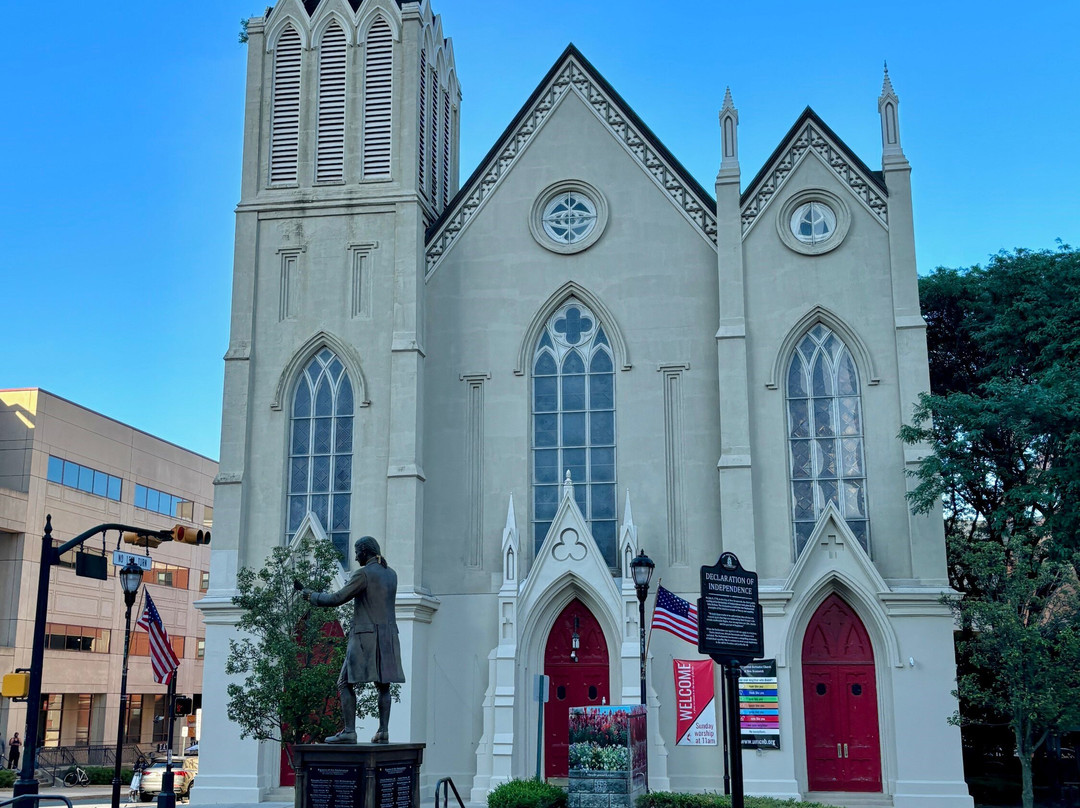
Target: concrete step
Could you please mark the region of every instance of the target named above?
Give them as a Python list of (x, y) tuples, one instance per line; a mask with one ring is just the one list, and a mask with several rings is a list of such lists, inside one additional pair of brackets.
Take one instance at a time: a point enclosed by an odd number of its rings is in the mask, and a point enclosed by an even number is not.
[(894, 803), (891, 796), (878, 793), (832, 792), (807, 792), (804, 796), (805, 801), (817, 802), (838, 808), (892, 808)]

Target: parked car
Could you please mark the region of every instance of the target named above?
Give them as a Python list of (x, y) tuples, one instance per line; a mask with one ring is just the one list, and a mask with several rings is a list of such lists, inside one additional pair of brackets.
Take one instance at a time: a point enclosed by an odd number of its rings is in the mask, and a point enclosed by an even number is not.
[[(154, 799), (162, 791), (162, 779), (167, 767), (166, 761), (155, 761), (143, 772), (139, 790), (140, 801), (148, 802)], [(195, 776), (197, 765), (197, 760), (192, 761), (193, 765), (189, 765), (187, 760), (182, 758), (173, 758), (174, 785), (173, 790), (177, 797), (189, 797)]]

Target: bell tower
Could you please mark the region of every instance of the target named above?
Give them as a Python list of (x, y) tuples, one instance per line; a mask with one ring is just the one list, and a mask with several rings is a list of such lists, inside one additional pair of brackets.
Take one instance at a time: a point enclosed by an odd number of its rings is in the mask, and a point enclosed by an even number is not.
[[(426, 0), (280, 0), (262, 17), (249, 20), (241, 199), (237, 207), (230, 335), (226, 356), (220, 469), (216, 484), (216, 549), (211, 562), (212, 587), (200, 604), (207, 622), (206, 674), (221, 679), (238, 615), (231, 602), (239, 567), (259, 568), (272, 549), (292, 541), (301, 528), (327, 536), (342, 553), (345, 568), (352, 564), (351, 541), (367, 532), (378, 537), (399, 578), (399, 624), (405, 673), (411, 684), (391, 720), (394, 738), (424, 740), (426, 631), (438, 602), (425, 593), (422, 547), (425, 233), (457, 191), (459, 93), (452, 46)], [(227, 720), (225, 687), (208, 691), (202, 781), (209, 802), (255, 802), (280, 785), (279, 759), (268, 746), (237, 737), (238, 727)]]
[(457, 190), (459, 93), (451, 41), (443, 37), (441, 18), (433, 14), (427, 0), (281, 0), (262, 17), (250, 19), (247, 29), (249, 47), (242, 204), (260, 199), (286, 199), (300, 191), (309, 202), (349, 198), (392, 198), (416, 192), (428, 222), (437, 216)]

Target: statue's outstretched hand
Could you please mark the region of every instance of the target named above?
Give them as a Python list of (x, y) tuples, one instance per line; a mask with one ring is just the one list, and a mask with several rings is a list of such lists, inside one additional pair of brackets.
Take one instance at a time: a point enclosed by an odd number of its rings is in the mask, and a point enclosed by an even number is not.
[(310, 602), (311, 600), (312, 590), (305, 589), (301, 591), (301, 596), (303, 600)]

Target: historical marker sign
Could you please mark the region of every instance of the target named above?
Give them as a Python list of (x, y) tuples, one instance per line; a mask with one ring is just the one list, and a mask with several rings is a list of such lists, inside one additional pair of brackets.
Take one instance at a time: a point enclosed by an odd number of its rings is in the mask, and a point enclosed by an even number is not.
[(701, 596), (698, 602), (698, 652), (709, 655), (718, 663), (727, 664), (734, 660), (741, 664), (763, 656), (763, 637), (761, 613), (758, 601), (758, 577), (756, 572), (745, 570), (734, 553), (724, 552), (715, 566), (701, 566)]

